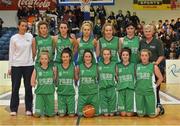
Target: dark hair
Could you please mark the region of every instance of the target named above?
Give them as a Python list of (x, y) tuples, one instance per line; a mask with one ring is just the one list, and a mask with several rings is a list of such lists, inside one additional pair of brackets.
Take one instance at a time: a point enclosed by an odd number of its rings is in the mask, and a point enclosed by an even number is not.
[(86, 53), (90, 53), (92, 58), (92, 62), (94, 58), (92, 51), (88, 49), (86, 49), (83, 54), (83, 64), (84, 62), (84, 57)]
[[(69, 54), (70, 57), (72, 57), (72, 50), (69, 48), (64, 48), (61, 53), (61, 58), (62, 58), (63, 53), (65, 53)], [(63, 59), (61, 59), (61, 60), (62, 60)]]
[(126, 28), (130, 26), (133, 26), (136, 30), (136, 27), (134, 23), (130, 22), (126, 24), (125, 28)]
[(19, 25), (23, 22), (27, 23), (29, 22), (25, 19), (21, 19), (18, 21), (18, 25)]
[(121, 61), (122, 59), (122, 53), (124, 52), (128, 52), (129, 54), (129, 59), (130, 61), (131, 53), (131, 49), (127, 47), (123, 47), (125, 48), (122, 48), (121, 52), (119, 54)]
[(68, 33), (69, 36), (70, 32), (70, 28), (68, 22), (64, 21), (60, 21), (58, 25), (58, 31), (59, 29), (61, 24), (65, 24), (66, 25), (68, 29), (67, 33)]

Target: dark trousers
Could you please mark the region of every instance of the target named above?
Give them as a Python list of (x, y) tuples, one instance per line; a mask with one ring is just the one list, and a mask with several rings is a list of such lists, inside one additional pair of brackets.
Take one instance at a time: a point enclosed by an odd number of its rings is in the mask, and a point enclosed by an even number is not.
[(33, 98), (32, 93), (31, 81), (31, 77), (34, 67), (35, 66), (22, 66), (20, 67), (11, 67), (11, 75), (12, 87), (12, 91), (10, 104), (10, 108), (12, 112), (16, 112), (18, 111), (19, 101), (19, 90), (21, 82), (21, 78), (23, 77), (24, 84), (25, 90), (25, 107), (26, 111), (32, 111), (32, 102)]
[(159, 85), (156, 89), (157, 101), (157, 105), (161, 104), (160, 103), (160, 94), (159, 96), (160, 86), (162, 85)]
[[(161, 85), (159, 85), (156, 89), (157, 101), (157, 105), (161, 104), (160, 101), (160, 97), (159, 93)], [(162, 64), (158, 65), (158, 66), (162, 75), (164, 74), (164, 68), (163, 64)], [(156, 79), (157, 81), (157, 78)]]

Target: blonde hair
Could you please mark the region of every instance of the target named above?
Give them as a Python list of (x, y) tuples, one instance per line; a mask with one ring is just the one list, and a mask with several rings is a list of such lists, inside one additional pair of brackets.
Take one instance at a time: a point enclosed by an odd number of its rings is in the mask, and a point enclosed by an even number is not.
[(142, 52), (147, 52), (150, 58), (152, 55), (152, 54), (150, 50), (146, 49), (142, 49), (140, 52), (140, 56)]
[(102, 28), (102, 32), (104, 36), (105, 32), (105, 28), (108, 26), (112, 27), (113, 33), (114, 36), (115, 30), (114, 26), (110, 23), (105, 23)]
[(144, 25), (143, 30), (144, 31), (148, 30), (149, 32), (149, 30), (153, 32), (154, 34), (155, 32), (155, 27), (153, 25), (149, 24), (148, 25)]
[(93, 23), (90, 21), (83, 21), (81, 28), (81, 32), (83, 32), (84, 27), (87, 26), (91, 29), (92, 32), (93, 28)]
[(48, 56), (48, 60), (50, 60), (50, 56), (48, 50), (44, 50), (40, 52), (40, 57), (43, 55), (47, 55)]

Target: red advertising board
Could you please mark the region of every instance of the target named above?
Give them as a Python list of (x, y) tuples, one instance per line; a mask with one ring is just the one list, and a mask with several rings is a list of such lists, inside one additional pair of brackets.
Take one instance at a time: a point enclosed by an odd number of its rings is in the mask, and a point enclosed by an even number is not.
[(31, 8), (35, 5), (38, 9), (43, 10), (47, 9), (48, 7), (53, 8), (56, 6), (56, 0), (0, 0), (0, 10), (16, 10), (19, 8), (17, 7), (24, 6), (28, 6), (26, 7)]

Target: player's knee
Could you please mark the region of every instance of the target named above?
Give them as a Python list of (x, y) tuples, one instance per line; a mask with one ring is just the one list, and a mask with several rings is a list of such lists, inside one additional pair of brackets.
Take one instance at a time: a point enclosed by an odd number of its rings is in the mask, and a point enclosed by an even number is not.
[(134, 113), (130, 112), (129, 112), (125, 114), (129, 117), (134, 116)]
[(121, 111), (120, 116), (125, 117), (126, 116), (126, 112), (122, 112)]
[(66, 115), (64, 114), (59, 114), (60, 117), (64, 117)]
[(144, 117), (146, 115), (141, 114), (137, 114), (138, 117)]
[(74, 117), (76, 115), (74, 114), (69, 114), (70, 117)]
[(157, 115), (149, 115), (150, 118), (154, 118), (158, 116)]

